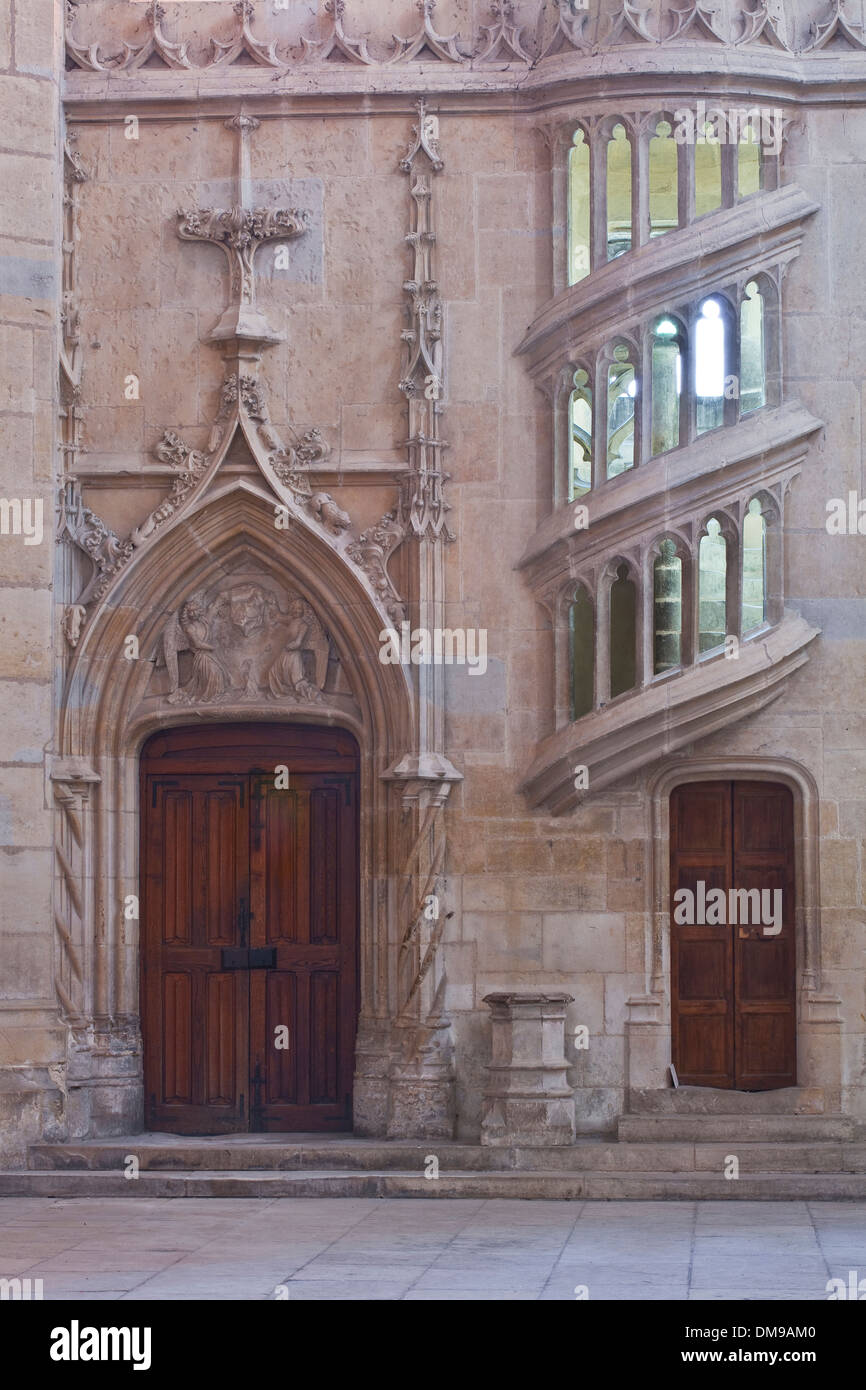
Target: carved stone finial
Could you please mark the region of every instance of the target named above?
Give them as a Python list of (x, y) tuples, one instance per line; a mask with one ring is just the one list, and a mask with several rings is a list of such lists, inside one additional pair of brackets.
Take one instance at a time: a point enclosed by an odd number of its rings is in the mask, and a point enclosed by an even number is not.
[(413, 140), (406, 154), (400, 161), (400, 170), (407, 173), (411, 170), (414, 159), (421, 150), (426, 154), (435, 172), (440, 172), (444, 167), (439, 146), (438, 135), (439, 129), (437, 116), (427, 112), (425, 99), (423, 96), (417, 101), (418, 119), (417, 123), (412, 125)]

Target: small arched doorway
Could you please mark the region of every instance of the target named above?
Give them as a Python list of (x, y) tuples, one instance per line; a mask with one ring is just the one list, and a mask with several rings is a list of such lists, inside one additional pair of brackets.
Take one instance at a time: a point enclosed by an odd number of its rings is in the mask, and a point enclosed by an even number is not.
[(246, 1131), (340, 1131), (352, 1128), (352, 1082), (359, 1003), (358, 745), (348, 731), (302, 724), (234, 723), (171, 728), (151, 736), (141, 755), (141, 1013), (143, 1030), (146, 1125), (153, 1129), (200, 1134)]
[(714, 781), (681, 783), (670, 796), (671, 994), (672, 1056), (679, 1080), (684, 1084), (750, 1091), (777, 1089), (796, 1085), (796, 886), (794, 800), (790, 787), (766, 781)]

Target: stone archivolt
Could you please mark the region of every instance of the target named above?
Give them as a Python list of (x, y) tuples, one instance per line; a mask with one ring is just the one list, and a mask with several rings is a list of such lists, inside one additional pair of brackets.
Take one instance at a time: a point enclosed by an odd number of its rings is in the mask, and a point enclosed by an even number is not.
[(239, 63), (283, 71), (293, 66), (388, 66), (424, 63), (471, 71), (494, 62), (519, 69), (566, 56), (591, 56), (625, 47), (719, 45), (740, 49), (753, 47), (806, 57), (840, 44), (852, 52), (866, 50), (866, 29), (851, 16), (844, 0), (806, 0), (800, 5), (783, 4), (781, 0), (685, 0), (649, 0), (644, 5), (627, 0), (601, 0), (591, 8), (571, 0), (555, 0), (555, 14), (546, 24), (539, 20), (532, 42), (527, 36), (530, 27), (515, 21), (513, 0), (493, 0), (489, 7), (490, 24), (482, 24), (476, 40), (462, 42), (459, 34), (441, 35), (435, 27), (435, 0), (414, 0), (421, 21), (409, 36), (392, 35), (390, 49), (371, 53), (369, 39), (346, 31), (352, 16), (348, 0), (325, 0), (323, 37), (301, 35), (296, 49), (261, 33), (268, 28), (268, 12), (258, 16), (252, 0), (235, 0), (233, 28), (226, 34), (224, 13), (217, 18), (222, 36), (210, 35), (205, 51), (195, 60), (190, 55), (191, 40), (170, 40), (165, 32), (166, 9), (152, 0), (143, 16), (147, 34), (141, 43), (108, 34), (87, 42), (79, 37), (77, 0), (66, 0), (68, 63), (84, 71), (138, 73), (160, 62), (174, 71), (224, 70)]

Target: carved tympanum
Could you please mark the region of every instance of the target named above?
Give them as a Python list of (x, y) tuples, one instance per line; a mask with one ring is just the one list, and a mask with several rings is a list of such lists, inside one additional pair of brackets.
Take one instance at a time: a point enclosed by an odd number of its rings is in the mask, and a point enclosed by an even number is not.
[(168, 620), (157, 643), (155, 679), (169, 703), (182, 705), (271, 700), (293, 703), (322, 704), (329, 681), (329, 662), (338, 663), (329, 635), (307, 601), (266, 576), (237, 575), (187, 599)]

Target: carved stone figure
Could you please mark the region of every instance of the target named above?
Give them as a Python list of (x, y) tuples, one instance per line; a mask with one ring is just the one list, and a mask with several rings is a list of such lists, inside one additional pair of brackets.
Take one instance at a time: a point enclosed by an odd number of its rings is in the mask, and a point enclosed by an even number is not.
[(210, 591), (195, 594), (170, 618), (160, 638), (156, 665), (167, 672), (169, 688), (164, 697), (172, 704), (206, 704), (230, 701), (273, 700), (320, 703), (327, 679), (331, 647), (330, 638), (310, 605), (295, 593), (286, 593), (269, 577), (238, 575)]
[[(214, 653), (213, 645), (208, 641), (210, 630), (206, 608), (200, 596), (193, 596), (182, 608), (179, 615), (174, 615), (164, 631), (162, 644), (165, 662), (171, 681), (171, 690), (168, 697), (169, 703), (188, 703), (198, 700), (205, 702), (215, 699), (224, 693), (229, 685), (229, 677)], [(193, 667), (191, 676), (183, 689), (179, 687), (178, 654), (182, 651), (193, 651)]]
[[(321, 702), (321, 690), (327, 665), (327, 647), (322, 645), (323, 631), (306, 604), (296, 599), (290, 606), (290, 620), (286, 633), (284, 649), (268, 674), (268, 683), (271, 693), (276, 697), (286, 696), (305, 701)], [(305, 658), (309, 653), (318, 669), (315, 683), (308, 678)]]

